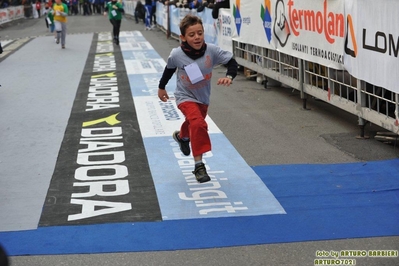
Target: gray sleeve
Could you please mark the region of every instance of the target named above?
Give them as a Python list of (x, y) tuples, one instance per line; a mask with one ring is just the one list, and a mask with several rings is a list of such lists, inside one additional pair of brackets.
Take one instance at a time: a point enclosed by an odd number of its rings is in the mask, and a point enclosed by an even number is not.
[(213, 52), (215, 60), (214, 64), (216, 65), (219, 64), (226, 64), (233, 58), (233, 54), (231, 52), (222, 50), (220, 47), (216, 46), (212, 46), (213, 48)]
[(167, 65), (165, 66), (169, 69), (173, 69), (177, 68), (176, 60), (175, 59), (177, 55), (177, 50), (175, 49), (181, 49), (179, 48), (181, 47), (177, 48), (172, 49), (172, 50), (167, 60)]

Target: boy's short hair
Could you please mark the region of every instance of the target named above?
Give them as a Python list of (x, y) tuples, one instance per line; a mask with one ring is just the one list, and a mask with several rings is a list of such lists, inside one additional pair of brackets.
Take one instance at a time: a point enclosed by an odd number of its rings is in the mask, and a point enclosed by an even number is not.
[(199, 24), (202, 26), (203, 26), (203, 22), (202, 22), (201, 18), (198, 17), (194, 15), (188, 14), (182, 19), (179, 26), (180, 28), (181, 35), (185, 36), (187, 28), (194, 25)]

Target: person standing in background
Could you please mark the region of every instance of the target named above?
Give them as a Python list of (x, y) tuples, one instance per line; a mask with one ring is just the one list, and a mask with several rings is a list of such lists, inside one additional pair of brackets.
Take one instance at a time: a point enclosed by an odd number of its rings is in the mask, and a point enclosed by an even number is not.
[(152, 6), (150, 24), (153, 26), (151, 27), (155, 27), (156, 25), (156, 4), (158, 3), (155, 3), (159, 0), (152, 0)]
[(79, 14), (82, 15), (84, 14), (83, 6), (84, 2), (84, 0), (79, 0)]
[(214, 19), (218, 19), (219, 15), (219, 9), (224, 8), (228, 9), (229, 7), (230, 9), (230, 1), (228, 0), (215, 0), (215, 3), (212, 12), (212, 16)]
[(78, 9), (79, 1), (77, 0), (70, 0), (72, 3), (71, 8), (72, 6), (72, 10), (71, 14), (73, 15), (77, 15), (79, 13)]
[(139, 22), (139, 20), (143, 20), (143, 21), (145, 25), (145, 8), (141, 1), (137, 1), (136, 8), (135, 6), (135, 11), (134, 15), (136, 23), (137, 25)]
[(91, 0), (91, 15), (94, 15), (96, 12), (96, 5), (95, 1), (97, 0)]
[(145, 0), (145, 4), (146, 16), (145, 22), (146, 26), (145, 30), (151, 30), (152, 12), (152, 4), (153, 6), (152, 0)]
[(89, 15), (90, 15), (89, 8), (90, 5), (88, 0), (83, 0), (83, 14), (84, 16)]
[(46, 25), (50, 32), (53, 33), (54, 31), (55, 26), (54, 25), (54, 13), (52, 8), (50, 4), (48, 3), (45, 4), (45, 9), (43, 15), (45, 15), (45, 19)]
[(106, 16), (108, 12), (108, 17), (113, 27), (114, 44), (119, 45), (119, 34), (121, 25), (122, 15), (124, 11), (122, 4), (116, 0), (113, 0), (108, 2), (105, 9), (104, 16)]
[(41, 4), (39, 0), (37, 0), (35, 5), (38, 15), (39, 19), (41, 17), (41, 13), (40, 15), (41, 11)]
[(105, 0), (99, 0), (99, 11), (100, 9), (99, 14), (103, 14), (103, 13), (105, 10)]
[(67, 28), (66, 24), (67, 22), (68, 9), (67, 5), (62, 2), (62, 0), (55, 0), (55, 3), (53, 7), (54, 13), (54, 19), (56, 34), (56, 43), (59, 44), (61, 38), (61, 43), (62, 49), (65, 49), (65, 45)]

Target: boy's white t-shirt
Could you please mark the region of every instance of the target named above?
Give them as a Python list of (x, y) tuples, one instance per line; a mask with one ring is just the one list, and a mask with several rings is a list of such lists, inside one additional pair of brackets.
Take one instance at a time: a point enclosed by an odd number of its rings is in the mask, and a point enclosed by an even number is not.
[[(167, 61), (167, 68), (177, 68), (177, 86), (174, 94), (176, 99), (176, 104), (178, 105), (183, 102), (188, 101), (209, 105), (211, 86), (212, 71), (214, 66), (220, 64), (227, 64), (233, 56), (232, 52), (225, 51), (213, 44), (208, 44), (204, 55), (198, 59), (194, 60), (187, 56), (180, 47), (174, 48), (171, 53)], [(204, 78), (204, 79), (194, 84), (190, 80), (184, 68), (194, 62), (197, 64)]]

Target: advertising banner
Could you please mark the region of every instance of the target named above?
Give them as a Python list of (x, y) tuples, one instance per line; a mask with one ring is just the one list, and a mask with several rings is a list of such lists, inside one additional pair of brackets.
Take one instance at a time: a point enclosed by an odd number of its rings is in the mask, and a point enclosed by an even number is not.
[(216, 19), (213, 19), (212, 14), (212, 10), (210, 9), (205, 9), (201, 12), (196, 13), (197, 16), (201, 17), (204, 27), (205, 40), (207, 43), (211, 43), (217, 45), (218, 43), (217, 24), (218, 23)]
[(232, 43), (232, 37), (233, 21), (234, 21), (231, 15), (231, 13), (229, 9), (220, 9), (219, 12), (219, 19), (216, 21), (217, 25), (217, 43), (219, 47), (226, 51), (228, 51), (233, 52)]
[(276, 48), (272, 41), (272, 1), (268, 0), (230, 0), (230, 9), (232, 13), (233, 19), (232, 35), (233, 39), (242, 42), (268, 48)]
[(274, 39), (278, 50), (296, 57), (321, 64), (330, 67), (340, 69), (343, 67), (343, 50), (345, 38), (345, 26), (344, 1), (328, 0), (309, 0), (305, 1), (295, 0), (274, 0), (273, 20), (273, 29)]
[(168, 6), (166, 6), (159, 2), (157, 2), (156, 12), (156, 16), (157, 24), (161, 26), (165, 29), (168, 29), (168, 16), (167, 18), (168, 10)]
[(234, 18), (235, 29), (233, 29), (233, 39), (237, 40), (241, 42), (267, 48), (272, 48), (287, 54), (303, 59), (339, 69), (343, 68), (343, 50), (345, 38), (345, 30), (344, 1), (328, 0), (309, 0), (305, 1), (293, 0), (261, 0), (249, 1), (231, 0), (232, 14)]
[(9, 14), (8, 9), (0, 9), (0, 24), (2, 24), (10, 21), (10, 17)]
[(203, 23), (205, 38), (205, 42), (214, 44), (218, 44), (217, 36), (218, 38), (217, 27), (217, 21), (212, 18), (212, 9), (206, 9), (203, 11), (197, 13), (195, 9), (182, 8), (178, 8), (174, 6), (170, 6), (170, 31), (179, 37), (180, 33), (180, 27), (179, 29), (180, 21), (188, 14), (196, 15), (201, 18)]
[(344, 61), (345, 67), (351, 75), (359, 79), (364, 80), (372, 84), (383, 87), (394, 92), (399, 93), (399, 70), (399, 62), (398, 58), (399, 50), (399, 34), (398, 30), (399, 20), (398, 14), (399, 6), (399, 1), (395, 0), (387, 0), (381, 1), (365, 0), (361, 1), (351, 0), (345, 0), (345, 9), (348, 19), (347, 36), (345, 44), (345, 52)]

